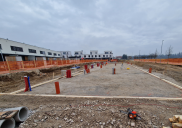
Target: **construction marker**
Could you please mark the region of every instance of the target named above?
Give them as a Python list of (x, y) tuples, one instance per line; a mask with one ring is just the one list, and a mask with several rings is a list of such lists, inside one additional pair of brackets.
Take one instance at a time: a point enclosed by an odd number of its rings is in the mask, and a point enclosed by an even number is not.
[(31, 88), (30, 81), (30, 77), (27, 78), (30, 91), (32, 91)]

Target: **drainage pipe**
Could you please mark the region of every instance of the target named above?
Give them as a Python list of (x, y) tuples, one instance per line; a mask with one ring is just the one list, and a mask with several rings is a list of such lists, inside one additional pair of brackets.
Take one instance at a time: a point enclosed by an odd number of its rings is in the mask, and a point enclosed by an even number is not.
[(11, 119), (8, 119), (0, 120), (0, 128), (15, 128), (15, 121), (12, 117)]
[(29, 112), (28, 108), (26, 107), (17, 107), (15, 108), (9, 108), (2, 110), (5, 111), (9, 111), (18, 110), (17, 114), (14, 116), (15, 121), (18, 122), (23, 122), (28, 118)]

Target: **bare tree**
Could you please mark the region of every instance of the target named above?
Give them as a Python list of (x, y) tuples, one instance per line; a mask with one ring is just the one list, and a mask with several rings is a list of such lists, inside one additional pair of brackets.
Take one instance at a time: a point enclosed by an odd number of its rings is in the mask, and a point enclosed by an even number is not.
[(157, 48), (154, 54), (155, 61), (156, 63), (156, 59), (158, 55), (158, 53)]
[(168, 63), (169, 61), (169, 57), (172, 53), (173, 51), (173, 47), (171, 46), (166, 50), (166, 54), (168, 57)]

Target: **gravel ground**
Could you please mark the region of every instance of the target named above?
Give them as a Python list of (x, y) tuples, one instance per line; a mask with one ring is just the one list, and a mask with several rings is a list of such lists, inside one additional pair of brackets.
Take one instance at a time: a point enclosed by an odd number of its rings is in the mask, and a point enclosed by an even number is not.
[[(31, 111), (31, 115), (24, 123), (20, 124), (19, 128), (34, 128), (32, 127), (41, 128), (97, 128), (131, 128), (131, 123), (135, 122), (135, 127), (140, 128), (160, 128), (163, 126), (172, 126), (168, 119), (174, 115), (178, 115), (182, 114), (182, 101), (164, 101), (141, 99), (127, 99), (123, 98), (114, 99), (116, 98), (111, 99), (105, 98), (106, 99), (96, 98), (59, 98), (55, 97), (23, 96), (10, 96), (0, 96), (0, 108), (6, 108), (13, 107), (24, 106), (28, 107)], [(128, 107), (136, 111), (144, 119), (136, 121), (128, 119), (126, 114), (120, 113), (119, 110), (126, 111)]]
[[(60, 85), (60, 91), (61, 91), (60, 95), (72, 95), (93, 96), (124, 96), (151, 97), (182, 97), (182, 95), (181, 90), (178, 89), (169, 84), (162, 81), (141, 71), (130, 66), (131, 65), (124, 64), (123, 69), (121, 69), (121, 63), (119, 63), (115, 66), (114, 64), (109, 64), (101, 69), (100, 68), (95, 66), (95, 68), (91, 70), (91, 73), (86, 75), (82, 74), (72, 78), (66, 79), (67, 78), (58, 80)], [(30, 92), (26, 92), (26, 94), (55, 94), (55, 89), (54, 82), (52, 82), (40, 86), (36, 88), (32, 89), (32, 91)], [(169, 77), (166, 76), (165, 78), (175, 83), (180, 84), (173, 79)], [(114, 76), (112, 73), (112, 67), (116, 68), (116, 73)], [(125, 69), (129, 66), (130, 70)], [(159, 74), (154, 73), (158, 76)]]

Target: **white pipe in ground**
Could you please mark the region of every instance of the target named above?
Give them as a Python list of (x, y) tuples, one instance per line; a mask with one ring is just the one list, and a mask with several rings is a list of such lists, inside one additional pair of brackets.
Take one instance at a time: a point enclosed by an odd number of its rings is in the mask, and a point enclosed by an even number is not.
[(26, 107), (17, 107), (15, 108), (8, 108), (3, 110), (3, 111), (7, 111), (20, 110), (18, 112), (14, 117), (15, 121), (18, 122), (23, 122), (28, 118), (29, 112), (28, 108)]
[(8, 119), (0, 120), (0, 128), (15, 128), (15, 121), (12, 117), (11, 119)]

